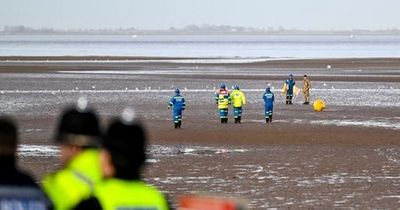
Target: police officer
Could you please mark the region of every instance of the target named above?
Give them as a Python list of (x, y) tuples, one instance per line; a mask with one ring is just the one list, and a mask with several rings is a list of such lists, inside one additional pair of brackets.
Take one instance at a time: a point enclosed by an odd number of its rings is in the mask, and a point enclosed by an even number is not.
[(238, 85), (236, 85), (235, 84), (234, 89), (230, 94), (232, 104), (233, 108), (235, 123), (241, 123), (241, 118), (243, 109), (242, 109), (244, 104), (245, 106), (246, 102), (246, 98), (245, 95), (240, 89)]
[(264, 104), (265, 110), (265, 115), (266, 123), (268, 123), (272, 122), (273, 106), (274, 99), (274, 95), (271, 91), (269, 85), (266, 89), (266, 90), (263, 95)]
[(94, 110), (88, 108), (86, 98), (80, 98), (76, 106), (68, 108), (63, 112), (60, 118), (55, 137), (55, 142), (60, 145), (61, 157), (60, 156), (62, 169), (52, 174), (46, 176), (43, 181), (43, 188), (55, 205), (55, 208), (59, 210), (70, 209), (78, 204), (82, 200), (87, 198), (92, 194), (94, 186), (101, 178), (101, 173), (99, 161), (99, 152), (98, 147), (100, 143), (101, 136), (99, 124), (97, 115)]
[(215, 95), (215, 100), (218, 107), (221, 123), (228, 123), (228, 110), (229, 106), (231, 103), (231, 99), (229, 91), (226, 89), (226, 85), (225, 84), (221, 84), (220, 89)]
[(307, 76), (308, 75), (304, 75), (303, 80), (302, 93), (303, 91), (304, 97), (305, 102), (303, 104), (307, 105), (309, 104), (310, 96), (310, 92), (309, 92), (311, 87), (311, 83)]
[(132, 209), (144, 209), (165, 210), (170, 208), (164, 195), (154, 187), (141, 180), (140, 171), (145, 162), (146, 156), (146, 137), (145, 132), (141, 124), (134, 118), (133, 110), (127, 109), (123, 112), (122, 119), (115, 119), (110, 125), (103, 141), (103, 148), (101, 151), (101, 164), (104, 181), (97, 185), (93, 197), (80, 203), (75, 209), (90, 210), (104, 209), (105, 210)]
[(182, 120), (182, 111), (185, 110), (185, 99), (180, 95), (180, 91), (181, 90), (177, 89), (175, 91), (175, 96), (173, 96), (170, 100), (169, 104), (168, 109), (173, 108), (172, 112), (173, 116), (174, 126), (176, 128), (181, 128)]
[(294, 75), (290, 74), (288, 79), (286, 80), (285, 81), (286, 97), (286, 104), (292, 104), (293, 92), (295, 84), (296, 84), (293, 78), (293, 76)]
[(17, 136), (17, 130), (15, 124), (8, 118), (0, 117), (0, 166), (1, 170), (0, 175), (0, 209), (41, 210), (52, 209), (52, 205), (50, 201), (31, 177), (17, 169), (16, 164), (16, 154), (18, 137)]

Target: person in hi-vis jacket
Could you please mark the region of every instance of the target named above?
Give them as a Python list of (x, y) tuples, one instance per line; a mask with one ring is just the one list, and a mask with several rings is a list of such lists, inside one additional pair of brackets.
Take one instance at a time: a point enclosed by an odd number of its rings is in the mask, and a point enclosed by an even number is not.
[(238, 85), (236, 85), (235, 84), (234, 89), (230, 94), (232, 104), (233, 108), (233, 112), (235, 120), (235, 123), (241, 123), (241, 118), (243, 110), (243, 105), (247, 104), (246, 103), (246, 99), (245, 95), (240, 89)]
[(186, 106), (185, 101), (185, 100), (182, 95), (181, 97), (180, 91), (181, 90), (177, 89), (175, 90), (175, 94), (170, 100), (168, 108), (172, 108), (172, 112), (174, 124), (175, 129), (176, 128), (181, 128), (182, 120), (182, 113)]
[(218, 106), (219, 114), (221, 122), (222, 123), (227, 123), (228, 121), (228, 110), (230, 103), (231, 105), (231, 100), (229, 91), (226, 89), (226, 85), (225, 84), (221, 84), (220, 89), (215, 95), (215, 99), (216, 103)]
[(265, 115), (266, 123), (268, 123), (272, 122), (273, 107), (274, 99), (274, 94), (271, 92), (270, 87), (267, 87), (265, 93), (264, 91), (263, 97), (265, 108)]

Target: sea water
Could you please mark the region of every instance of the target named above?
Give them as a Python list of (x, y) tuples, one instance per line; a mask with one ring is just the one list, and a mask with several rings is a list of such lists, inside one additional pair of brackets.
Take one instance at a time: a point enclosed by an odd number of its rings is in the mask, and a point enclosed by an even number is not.
[(316, 58), (362, 57), (400, 57), (400, 36), (390, 35), (270, 35), (203, 35), (199, 36), (191, 35), (97, 35), (0, 35), (0, 56), (91, 56), (140, 56), (183, 57), (220, 58)]

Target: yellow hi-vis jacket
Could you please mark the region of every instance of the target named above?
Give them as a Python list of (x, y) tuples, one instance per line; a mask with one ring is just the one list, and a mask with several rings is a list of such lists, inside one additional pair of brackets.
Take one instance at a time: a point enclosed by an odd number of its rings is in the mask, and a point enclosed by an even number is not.
[(240, 90), (235, 90), (233, 91), (232, 91), (230, 95), (233, 107), (241, 107), (246, 104), (246, 98), (244, 93)]
[(165, 210), (169, 209), (168, 203), (164, 195), (155, 188), (147, 184), (142, 181), (134, 180), (125, 180), (113, 178), (102, 181), (104, 182), (97, 184), (94, 195), (98, 200), (101, 205), (103, 210), (133, 209), (144, 209)]
[(66, 210), (75, 207), (81, 200), (89, 198), (93, 192), (94, 188), (94, 185), (100, 181), (102, 176), (100, 167), (99, 156), (99, 150), (95, 149), (86, 149), (71, 160), (65, 168), (52, 174), (46, 176), (43, 181), (42, 186), (45, 192), (53, 202), (55, 210)]
[(229, 90), (222, 89), (220, 91), (215, 94), (215, 98), (216, 102), (218, 105), (218, 109), (228, 109), (229, 105), (231, 104), (231, 100), (230, 95), (228, 91)]

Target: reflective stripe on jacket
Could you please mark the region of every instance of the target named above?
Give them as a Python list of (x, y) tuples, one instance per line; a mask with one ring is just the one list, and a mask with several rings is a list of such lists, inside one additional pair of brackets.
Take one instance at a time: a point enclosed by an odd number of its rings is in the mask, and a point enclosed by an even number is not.
[(240, 90), (236, 90), (232, 91), (230, 95), (233, 107), (242, 107), (245, 103), (246, 105), (246, 98), (244, 93)]
[(96, 149), (86, 149), (72, 159), (68, 165), (63, 169), (52, 174), (46, 176), (43, 181), (43, 188), (45, 192), (53, 202), (56, 210), (63, 210), (70, 209), (78, 204), (81, 200), (86, 199), (92, 195), (94, 186), (95, 183), (99, 182), (102, 176), (101, 173), (99, 159), (99, 151)]
[(163, 194), (155, 188), (141, 181), (134, 181), (124, 180), (112, 178), (113, 179), (108, 179), (96, 186), (95, 196), (99, 201), (101, 205), (103, 210), (133, 209), (160, 210), (165, 210), (169, 209), (167, 200)]

